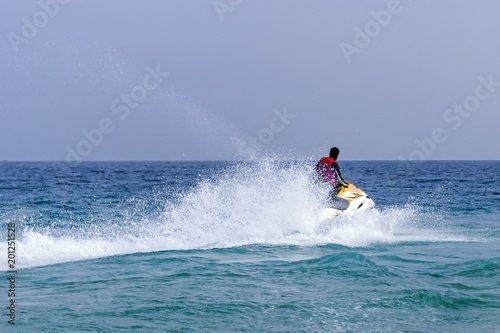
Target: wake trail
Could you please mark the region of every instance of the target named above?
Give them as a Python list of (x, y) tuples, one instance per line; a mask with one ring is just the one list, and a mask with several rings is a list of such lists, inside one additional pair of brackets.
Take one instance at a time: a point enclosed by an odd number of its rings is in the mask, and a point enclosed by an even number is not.
[[(327, 205), (326, 201), (328, 189), (317, 185), (312, 179), (310, 165), (281, 165), (269, 159), (253, 165), (242, 165), (229, 168), (217, 178), (201, 180), (194, 188), (178, 195), (177, 199), (166, 202), (162, 214), (153, 216), (145, 216), (140, 223), (125, 223), (111, 218), (107, 221), (59, 231), (43, 228), (24, 228), (18, 243), (18, 268), (26, 268), (127, 254), (174, 250), (185, 250), (236, 247), (254, 244), (312, 246), (328, 244), (337, 244), (352, 247), (363, 247), (375, 243), (393, 243), (409, 241), (468, 241), (467, 237), (439, 232), (432, 228), (434, 217), (411, 206), (376, 209), (361, 212), (351, 217), (340, 217), (322, 222), (318, 221), (318, 212)], [(5, 241), (0, 247), (6, 252)], [(8, 270), (3, 263), (2, 270)]]

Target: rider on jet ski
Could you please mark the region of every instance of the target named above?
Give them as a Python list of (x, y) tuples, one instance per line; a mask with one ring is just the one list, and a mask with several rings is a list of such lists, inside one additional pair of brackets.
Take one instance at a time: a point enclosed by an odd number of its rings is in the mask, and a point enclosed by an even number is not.
[(324, 157), (320, 159), (316, 166), (316, 171), (319, 179), (332, 185), (336, 193), (335, 194), (339, 192), (341, 187), (348, 187), (348, 182), (344, 181), (341, 175), (338, 163), (336, 161), (338, 157), (340, 150), (336, 147), (331, 148), (329, 157)]
[(349, 184), (345, 181), (343, 179), (340, 172), (338, 163), (336, 161), (338, 157), (340, 150), (336, 147), (331, 148), (329, 157), (324, 157), (320, 159), (316, 166), (316, 172), (319, 179), (333, 186), (330, 192), (330, 198), (333, 208), (340, 210), (346, 210), (349, 206), (349, 201), (342, 198), (337, 197), (337, 195), (340, 191), (342, 187), (348, 187)]
[[(331, 148), (329, 157), (323, 157), (316, 165), (316, 179), (321, 183), (331, 188), (329, 196), (328, 208), (323, 209), (320, 215), (320, 220), (326, 220), (339, 215), (352, 215), (358, 211), (373, 207), (376, 204), (363, 191), (355, 187), (343, 179), (340, 173), (339, 167), (337, 161), (340, 150), (336, 147)], [(345, 189), (343, 188), (349, 188), (349, 190)]]

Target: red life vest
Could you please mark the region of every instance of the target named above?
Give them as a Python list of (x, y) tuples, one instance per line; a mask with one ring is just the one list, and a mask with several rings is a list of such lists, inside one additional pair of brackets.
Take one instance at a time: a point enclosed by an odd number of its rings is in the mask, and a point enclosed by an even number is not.
[(316, 166), (316, 171), (319, 179), (320, 179), (330, 184), (335, 187), (336, 187), (338, 183), (337, 174), (335, 170), (331, 168), (332, 163), (336, 162), (333, 158), (329, 157), (322, 157)]

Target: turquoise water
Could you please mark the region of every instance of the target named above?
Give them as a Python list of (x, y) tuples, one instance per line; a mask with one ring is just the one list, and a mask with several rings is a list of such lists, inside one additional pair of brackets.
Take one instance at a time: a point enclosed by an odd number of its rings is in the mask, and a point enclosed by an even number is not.
[[(7, 223), (16, 223), (16, 326), (9, 325), (7, 316), (2, 316), (0, 331), (36, 332), (115, 331), (222, 332), (500, 332), (500, 162), (432, 162), (408, 164), (397, 162), (342, 162), (341, 166), (344, 178), (366, 191), (376, 203), (376, 209), (321, 223), (317, 221), (317, 213), (325, 204), (326, 193), (310, 180), (311, 162), (276, 163), (271, 160), (257, 163), (202, 162), (108, 162), (72, 164), (0, 162), (0, 199), (2, 276), (7, 277)], [(9, 281), (2, 278), (0, 303), (7, 314)]]

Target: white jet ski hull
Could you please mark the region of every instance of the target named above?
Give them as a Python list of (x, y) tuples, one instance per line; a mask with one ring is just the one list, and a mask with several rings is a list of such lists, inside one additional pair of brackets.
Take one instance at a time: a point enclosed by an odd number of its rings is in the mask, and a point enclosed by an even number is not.
[(319, 221), (327, 220), (339, 216), (350, 216), (358, 212), (371, 208), (375, 206), (374, 202), (365, 192), (351, 184), (350, 183), (348, 188), (342, 188), (336, 196), (343, 199), (347, 200), (349, 203), (348, 208), (343, 210), (332, 208), (325, 208), (319, 212)]

